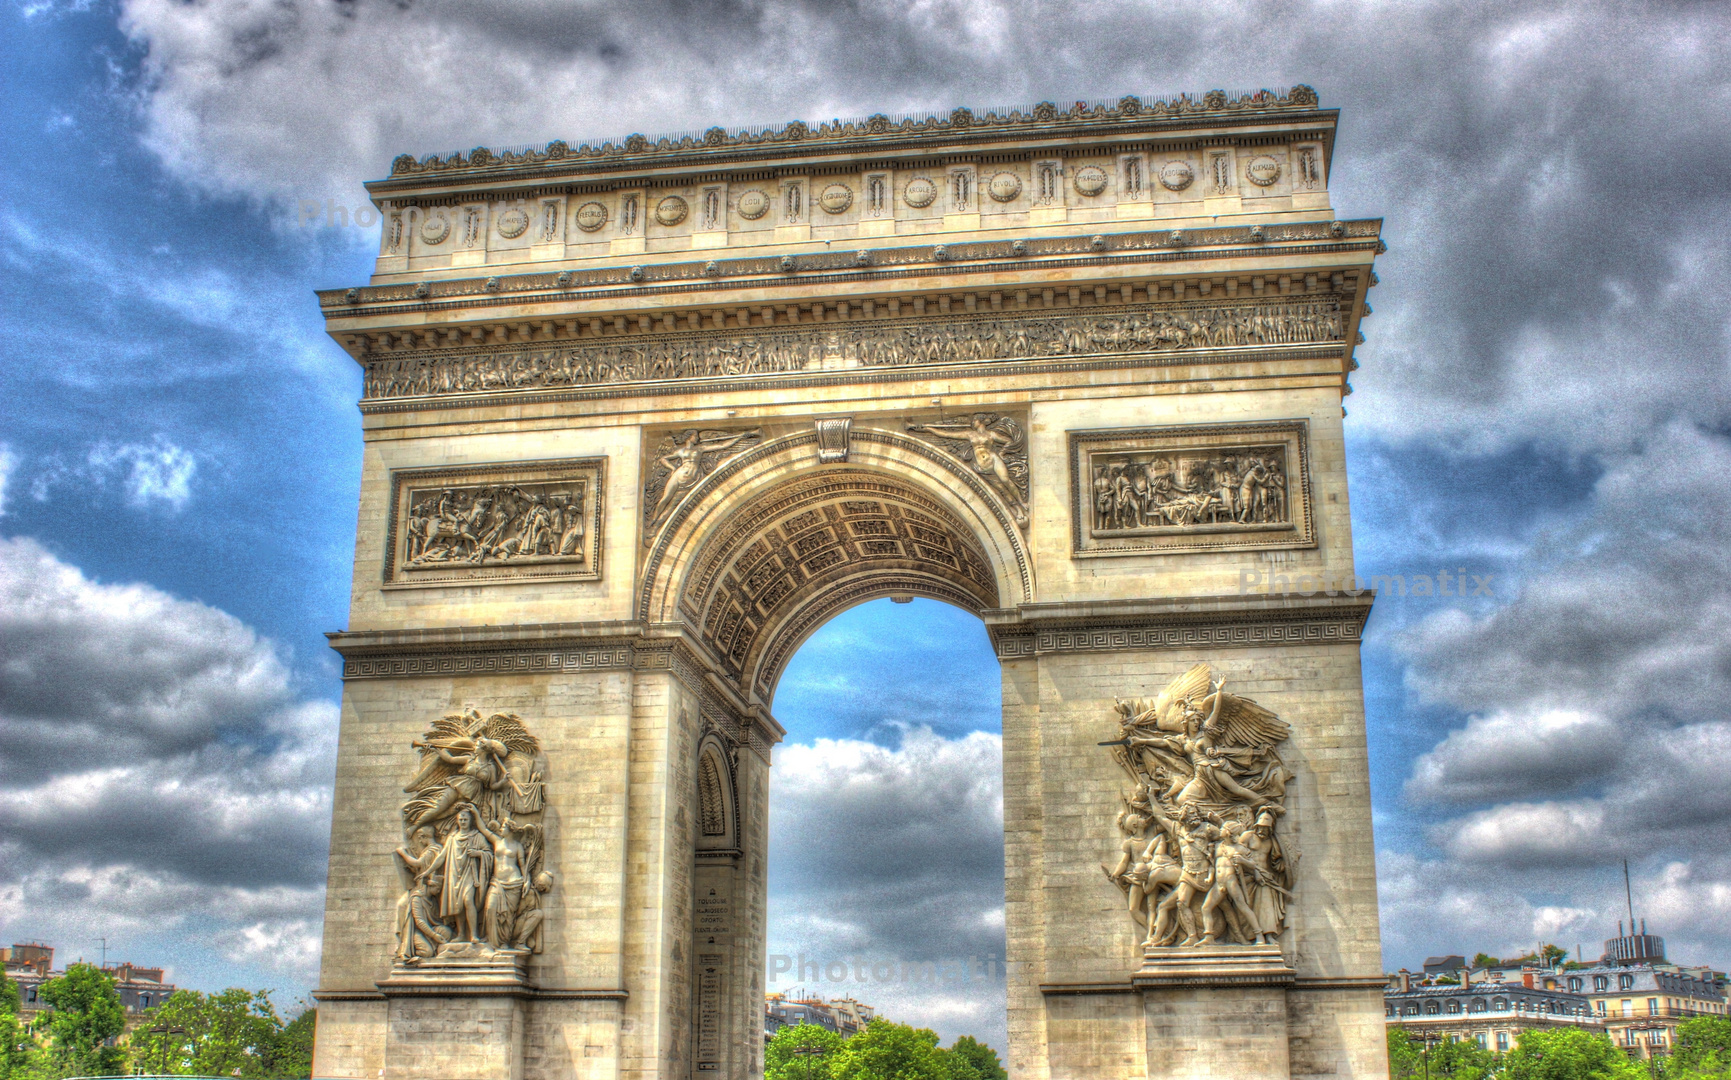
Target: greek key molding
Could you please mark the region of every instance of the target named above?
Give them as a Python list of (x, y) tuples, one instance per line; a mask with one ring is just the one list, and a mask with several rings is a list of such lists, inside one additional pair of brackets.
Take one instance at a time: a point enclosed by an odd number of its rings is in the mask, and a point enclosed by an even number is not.
[(367, 356), (363, 393), (365, 402), (509, 391), (545, 390), (633, 383), (797, 374), (838, 366), (877, 369), (1198, 353), (1214, 350), (1281, 349), (1343, 345), (1351, 314), (1341, 296), (1317, 294), (1300, 297), (1128, 304), (1080, 312), (984, 313), (878, 319), (745, 330), (687, 329), (623, 338), (501, 350), (443, 349)]
[(476, 653), (415, 653), (344, 658), (343, 676), (344, 681), (377, 678), (452, 677), (482, 675), (561, 673), (600, 670), (630, 669), (633, 665), (631, 645), (574, 649), (518, 650)]

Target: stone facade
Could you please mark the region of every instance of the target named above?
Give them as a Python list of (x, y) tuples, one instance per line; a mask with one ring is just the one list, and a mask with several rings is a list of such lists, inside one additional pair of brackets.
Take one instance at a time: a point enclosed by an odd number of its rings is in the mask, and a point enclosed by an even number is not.
[[(541, 1079), (760, 1075), (769, 773), (775, 680), (800, 640), (841, 609), (883, 595), (927, 595), (980, 614), (1003, 666), (1011, 1072), (1018, 1077), (1380, 1076), (1384, 1072), (1374, 876), (1358, 640), (1369, 602), (1354, 580), (1341, 418), (1381, 223), (1333, 220), (1325, 184), (1336, 116), (1302, 86), (1286, 94), (1102, 105), (760, 132), (412, 161), (372, 187), (385, 224), (373, 283), (319, 294), (331, 335), (366, 369), (363, 464), (349, 631), (332, 636), (346, 674), (315, 1067), (319, 1075)], [(1122, 839), (1113, 821), (1134, 791), (1102, 743), (1121, 736), (1117, 700), (1154, 694), (1201, 661), (1245, 703), (1290, 727), (1278, 750), (1222, 747), (1191, 722), (1192, 767), (1211, 777), (1256, 754), (1291, 774), (1280, 796), (1198, 803), (1226, 831), (1277, 802), (1286, 899), (1263, 944), (1145, 945), (1118, 886), (1098, 873)], [(508, 754), (477, 725), (495, 713), (518, 720), (537, 745)], [(1298, 595), (1243, 592), (1246, 571), (1329, 584)], [(412, 779), (441, 807), (418, 842), (403, 799)], [(541, 920), (533, 943), (488, 920), (512, 906)], [(492, 935), (461, 933), (464, 881)], [(475, 718), (433, 739), (428, 726), (443, 716)]]

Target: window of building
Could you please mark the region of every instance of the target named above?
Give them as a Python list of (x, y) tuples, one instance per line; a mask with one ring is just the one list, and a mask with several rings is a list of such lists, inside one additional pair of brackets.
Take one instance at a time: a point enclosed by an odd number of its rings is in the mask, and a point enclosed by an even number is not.
[(1496, 1045), (1498, 1052), (1507, 1052), (1509, 1048), (1509, 1037), (1507, 1031), (1500, 1031), (1496, 1033)]
[(1473, 998), (1469, 1006), (1469, 1013), (1481, 1013), (1487, 1011), (1487, 1003), (1485, 998)]
[(1648, 998), (1648, 1009), (1650, 1015), (1658, 1013), (1659, 1009), (1658, 998)]
[(1594, 1003), (1597, 1011), (1600, 1016), (1605, 1015), (1606, 1011), (1606, 1002), (1603, 1000), (1599, 1000)]
[(1485, 1033), (1481, 1032), (1475, 1034), (1475, 1039), (1481, 1049), (1487, 1048), (1487, 1037)]
[(1447, 1004), (1447, 1012), (1450, 1014), (1460, 1014), (1462, 1011), (1462, 1006), (1460, 1001), (1451, 999)]
[(1440, 1015), (1440, 1007), (1439, 1003), (1432, 1001), (1425, 1004), (1425, 1013), (1428, 1015)]
[(1624, 990), (1632, 989), (1634, 980), (1632, 975), (1627, 974), (1619, 975), (1619, 989)]
[(1394, 1017), (1396, 1014), (1396, 1009), (1392, 1004), (1385, 1007), (1385, 1015), (1389, 1017)]
[(1597, 991), (1603, 991), (1608, 989), (1608, 978), (1605, 976), (1594, 976), (1594, 989)]
[(1573, 992), (1579, 992), (1583, 987), (1583, 980), (1579, 977), (1570, 977), (1567, 981), (1568, 989)]
[(1633, 1001), (1625, 998), (1621, 1003), (1621, 1015), (1626, 1017), (1633, 1016)]
[(1494, 1011), (1505, 1012), (1509, 1011), (1509, 1001), (1505, 998), (1497, 997), (1493, 1002)]

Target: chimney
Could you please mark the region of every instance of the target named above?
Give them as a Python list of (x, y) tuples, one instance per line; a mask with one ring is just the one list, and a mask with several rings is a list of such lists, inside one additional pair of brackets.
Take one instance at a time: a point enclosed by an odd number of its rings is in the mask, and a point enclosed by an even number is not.
[(1409, 992), (1411, 989), (1411, 976), (1408, 970), (1403, 968), (1399, 972), (1399, 983), (1401, 992)]
[(1535, 980), (1534, 973), (1530, 971), (1523, 971), (1522, 980), (1524, 987), (1530, 989), (1535, 988)]
[(1459, 971), (1460, 984), (1463, 990), (1469, 988), (1471, 983), (1471, 971), (1469, 967), (1462, 967)]

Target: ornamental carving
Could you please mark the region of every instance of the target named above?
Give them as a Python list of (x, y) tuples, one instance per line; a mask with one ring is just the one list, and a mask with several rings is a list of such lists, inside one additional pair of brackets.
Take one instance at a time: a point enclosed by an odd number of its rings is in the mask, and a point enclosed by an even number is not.
[(1158, 174), (1161, 185), (1171, 191), (1180, 192), (1188, 188), (1194, 180), (1194, 170), (1186, 161), (1172, 160), (1162, 166)]
[(843, 213), (851, 207), (854, 197), (852, 189), (844, 184), (836, 183), (825, 187), (819, 196), (818, 201), (821, 208), (827, 213), (834, 215)]
[(574, 222), (580, 230), (586, 233), (592, 233), (601, 229), (606, 223), (608, 219), (608, 212), (606, 206), (600, 202), (590, 201), (579, 206), (574, 215)]
[(657, 222), (666, 227), (676, 226), (685, 220), (688, 215), (689, 209), (688, 205), (684, 199), (678, 196), (667, 196), (657, 203), (654, 212)]
[(1293, 778), (1276, 749), (1291, 735), (1288, 723), (1250, 699), (1230, 693), (1206, 663), (1199, 663), (1177, 678), (1156, 697), (1117, 702), (1117, 739), (1102, 743), (1135, 786), (1117, 819), (1118, 858), (1105, 875), (1124, 895), (1129, 913), (1149, 947), (1276, 944), (1286, 925), (1286, 907), (1293, 895), (1295, 854), (1289, 858), (1278, 835), (1287, 785)]
[(644, 545), (650, 545), (658, 528), (692, 489), (722, 461), (756, 444), (761, 438), (761, 430), (756, 428), (746, 431), (730, 431), (689, 429), (667, 435), (655, 450), (644, 492)]
[(856, 322), (838, 326), (794, 326), (721, 334), (711, 331), (649, 335), (637, 338), (485, 352), (431, 352), (398, 358), (388, 354), (369, 356), (364, 387), (367, 399), (609, 384), (640, 381), (802, 372), (831, 360), (870, 368), (1022, 360), (1336, 343), (1343, 339), (1345, 319), (1340, 303), (1331, 298), (1298, 303), (1205, 303), (1134, 307), (1072, 315), (981, 316)]
[(1022, 181), (1016, 174), (1009, 172), (999, 172), (988, 181), (987, 190), (989, 195), (995, 202), (1004, 203), (1012, 201), (1019, 195), (1022, 189)]
[(1090, 165), (1082, 167), (1076, 171), (1073, 182), (1076, 189), (1082, 195), (1091, 197), (1099, 195), (1105, 190), (1108, 180), (1106, 172), (1099, 167)]
[(501, 236), (507, 239), (514, 239), (522, 235), (527, 230), (529, 223), (529, 215), (520, 208), (513, 208), (505, 211), (498, 216), (497, 223), (497, 229)]
[(1271, 155), (1258, 155), (1251, 158), (1246, 167), (1246, 174), (1251, 183), (1260, 187), (1270, 187), (1278, 181), (1281, 171), (1280, 163)]
[(1314, 542), (1304, 461), (1306, 429), (1301, 420), (1246, 425), (1071, 433), (1075, 555), (1097, 555), (1307, 546)]
[(386, 587), (518, 578), (595, 578), (599, 576), (602, 463), (598, 458), (564, 461), (447, 469), (401, 470), (393, 474), (393, 503), (387, 532)]
[(1010, 416), (987, 412), (976, 412), (968, 419), (909, 424), (907, 431), (925, 435), (942, 446), (954, 456), (970, 464), (1009, 507), (1018, 524), (1025, 529), (1028, 524), (1029, 476), (1025, 435), (1020, 424)]
[(421, 226), (420, 235), (423, 242), (431, 246), (435, 246), (443, 242), (449, 235), (451, 231), (451, 224), (448, 215), (442, 212), (436, 212), (428, 216)]
[(760, 189), (751, 189), (741, 194), (737, 203), (737, 210), (742, 218), (755, 221), (763, 217), (770, 207), (770, 197)]
[(922, 209), (928, 207), (935, 201), (937, 193), (937, 187), (930, 179), (923, 177), (918, 177), (909, 182), (904, 191), (904, 200), (911, 208)]
[(420, 754), (421, 768), (402, 790), (411, 797), (402, 808), (402, 845), (395, 849), (395, 862), (404, 889), (396, 910), (397, 963), (411, 967), (491, 959), (500, 955), (539, 953), (543, 947), (544, 896), (554, 887), (554, 875), (544, 867), (545, 838), (543, 828), (545, 760), (538, 742), (516, 715), (497, 713), (487, 717), (472, 709), (435, 720), (422, 738), (411, 743)]
[(1141, 124), (1147, 120), (1214, 113), (1267, 112), (1314, 109), (1319, 102), (1315, 90), (1300, 84), (1284, 95), (1263, 91), (1236, 96), (1215, 89), (1199, 98), (1190, 95), (1144, 99), (1127, 97), (1115, 102), (1079, 102), (1062, 110), (1049, 101), (1023, 108), (977, 114), (965, 109), (892, 120), (880, 113), (861, 120), (833, 121), (813, 126), (796, 120), (780, 128), (742, 130), (731, 134), (715, 126), (696, 136), (650, 138), (636, 133), (622, 140), (573, 145), (558, 139), (542, 150), (492, 152), (484, 148), (447, 155), (400, 155), (392, 161), (391, 174), (396, 176), (474, 168), (507, 168), (553, 161), (616, 159), (624, 156), (675, 157), (722, 147), (775, 149), (788, 143), (817, 142), (880, 141), (884, 135), (943, 136), (969, 131), (981, 131), (988, 136), (1020, 128), (1055, 125)]

